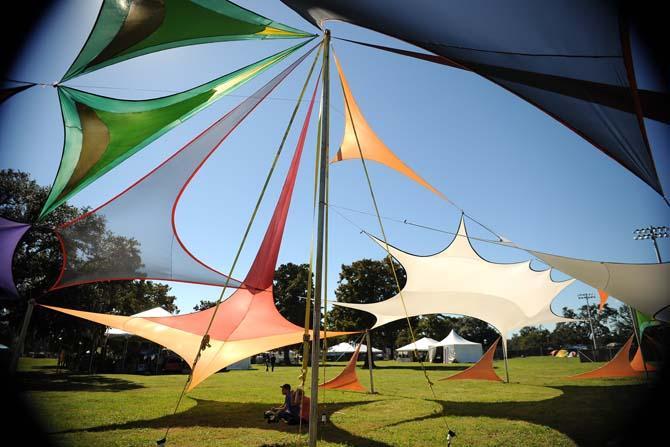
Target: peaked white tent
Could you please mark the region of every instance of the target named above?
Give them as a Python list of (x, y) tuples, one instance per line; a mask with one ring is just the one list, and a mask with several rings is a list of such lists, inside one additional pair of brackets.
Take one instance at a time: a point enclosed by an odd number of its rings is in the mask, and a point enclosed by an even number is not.
[[(132, 317), (161, 317), (172, 316), (172, 314), (166, 310), (161, 307), (157, 307), (132, 315)], [(119, 329), (113, 328), (108, 327), (105, 333), (106, 336), (113, 337), (120, 337), (124, 336), (129, 337), (134, 335)]]
[[(368, 304), (334, 302), (335, 305), (363, 310), (372, 314), (377, 318), (374, 328), (406, 317), (405, 308), (409, 317), (430, 314), (460, 314), (480, 319), (494, 326), (503, 336), (503, 346), (506, 350), (506, 335), (524, 326), (573, 321), (553, 314), (550, 306), (553, 299), (574, 280), (555, 282), (550, 278), (550, 270), (536, 271), (530, 268), (530, 261), (507, 264), (492, 263), (479, 256), (469, 242), (465, 223), (462, 217), (457, 235), (448, 247), (439, 253), (429, 256), (420, 256), (409, 254), (389, 245), (389, 251), (407, 271), (407, 282), (402, 291), (403, 304), (400, 294), (381, 302)], [(373, 238), (381, 246), (385, 248), (384, 242)]]
[[(343, 342), (328, 348), (328, 353), (340, 354), (341, 353), (353, 353), (355, 350), (355, 346), (345, 342)], [(365, 344), (361, 344), (360, 352), (367, 352), (367, 347)], [(382, 350), (372, 347), (372, 353), (382, 353)]]
[(429, 359), (432, 363), (438, 349), (442, 348), (444, 352), (443, 359), (443, 363), (474, 363), (478, 361), (483, 354), (483, 349), (481, 344), (467, 340), (453, 330), (441, 341), (429, 347)]

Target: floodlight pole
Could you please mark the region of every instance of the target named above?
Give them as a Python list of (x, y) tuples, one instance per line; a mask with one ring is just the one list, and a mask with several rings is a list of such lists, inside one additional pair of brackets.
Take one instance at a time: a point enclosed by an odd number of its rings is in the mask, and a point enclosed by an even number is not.
[[(655, 227), (650, 225), (649, 227), (637, 229), (633, 231), (635, 240), (651, 239), (654, 247), (657, 261), (660, 265), (662, 261), (656, 238), (668, 238), (670, 229), (666, 226)], [(636, 314), (632, 306), (628, 305), (628, 309), (630, 314), (634, 333), (638, 346), (645, 372), (646, 379), (649, 380), (649, 375), (641, 346), (642, 336), (638, 324)]]
[(313, 329), (311, 359), (311, 391), (309, 427), (309, 447), (316, 447), (318, 424), (320, 420), (318, 413), (318, 396), (319, 374), (320, 342), (321, 310), (321, 301), (323, 278), (324, 239), (324, 227), (326, 207), (326, 173), (329, 151), (329, 58), (330, 32), (327, 28), (324, 32), (323, 46), (324, 52), (323, 56), (322, 77), (321, 126), (320, 156), (319, 175), (319, 195), (316, 261), (313, 318)]
[(589, 324), (590, 326), (594, 351), (594, 359), (597, 360), (597, 347), (595, 333), (594, 328), (592, 322), (591, 312), (589, 300), (591, 299), (595, 299), (595, 295), (591, 293), (578, 293), (578, 299), (585, 299), (587, 304), (586, 303)]

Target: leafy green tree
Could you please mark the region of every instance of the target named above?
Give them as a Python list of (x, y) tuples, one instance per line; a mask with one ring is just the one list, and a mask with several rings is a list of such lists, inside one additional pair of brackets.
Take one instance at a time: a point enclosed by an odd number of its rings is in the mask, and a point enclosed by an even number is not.
[[(350, 303), (372, 303), (385, 300), (397, 294), (398, 290), (396, 282), (386, 259), (380, 260), (363, 259), (354, 262), (350, 265), (342, 265), (335, 294), (338, 301)], [(338, 306), (334, 306), (330, 312), (329, 321), (334, 330), (349, 331), (358, 331), (372, 327), (376, 319), (369, 313)], [(398, 331), (408, 325), (404, 319), (383, 326), (373, 331), (371, 336), (376, 342), (382, 349), (395, 348)], [(394, 266), (401, 287), (404, 287), (406, 280), (405, 270), (395, 261)]]
[[(288, 320), (297, 325), (304, 327), (305, 323), (305, 310), (307, 293), (308, 281), (312, 282), (311, 287), (313, 287), (313, 276), (309, 278), (309, 264), (299, 264), (288, 263), (281, 265), (276, 269), (273, 282), (274, 298), (275, 304), (280, 313)], [(289, 352), (291, 348), (298, 348), (303, 345), (297, 345), (287, 346), (283, 348), (284, 360), (284, 364), (290, 364), (290, 359)], [(310, 328), (313, 326), (310, 320)]]
[[(63, 260), (59, 243), (52, 230), (88, 211), (64, 204), (48, 215), (45, 220), (28, 231), (17, 248), (14, 259), (13, 272), (21, 299), (2, 302), (4, 331), (0, 335), (0, 342), (11, 344), (21, 325), (28, 301), (32, 297), (40, 303), (89, 311), (128, 315), (159, 306), (173, 312), (179, 311), (174, 303), (175, 297), (169, 294), (170, 286), (143, 281), (114, 281), (75, 286), (48, 292), (59, 274)], [(107, 230), (103, 219), (93, 217), (85, 220), (74, 250), (67, 253), (75, 268), (113, 269), (117, 255), (131, 260), (137, 270), (142, 267), (136, 241), (117, 236)], [(56, 351), (68, 347), (77, 347), (82, 340), (98, 338), (104, 329), (100, 325), (38, 307), (33, 315), (26, 343), (26, 350)], [(25, 173), (11, 170), (0, 170), (0, 215), (19, 222), (35, 222), (49, 192), (48, 188), (40, 186)]]
[(197, 312), (206, 310), (212, 307), (216, 306), (216, 301), (205, 300), (201, 300), (198, 304), (193, 307), (193, 310)]
[(532, 351), (537, 352), (538, 355), (543, 355), (547, 347), (549, 347), (549, 340), (551, 335), (550, 331), (542, 327), (526, 326), (521, 329), (518, 333), (514, 335), (508, 345), (508, 350)]

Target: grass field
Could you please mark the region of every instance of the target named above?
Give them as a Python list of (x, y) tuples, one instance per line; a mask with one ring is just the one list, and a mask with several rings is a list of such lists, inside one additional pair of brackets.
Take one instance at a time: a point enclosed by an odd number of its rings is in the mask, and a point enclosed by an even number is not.
[[(329, 422), (319, 428), (321, 446), (446, 446), (446, 424), (458, 434), (453, 446), (603, 446), (616, 444), (619, 428), (629, 418), (635, 403), (647, 387), (641, 379), (621, 379), (569, 381), (565, 376), (594, 369), (598, 364), (581, 363), (576, 359), (545, 357), (510, 359), (510, 384), (469, 381), (437, 381), (463, 369), (466, 365), (430, 365), (429, 373), (435, 384), (437, 400), (432, 397), (418, 364), (379, 361), (374, 378), (377, 395), (326, 390), (320, 394), (324, 412), (329, 415)], [(274, 373), (266, 373), (263, 368), (246, 371), (234, 371), (216, 374), (185, 397), (177, 414), (172, 413), (186, 376), (182, 375), (145, 376), (137, 375), (87, 375), (56, 372), (54, 359), (22, 359), (20, 376), (30, 399), (52, 440), (63, 446), (150, 446), (163, 436), (167, 426), (172, 427), (167, 446), (274, 446), (306, 445), (306, 427), (302, 427), (303, 436), (298, 433), (300, 427), (266, 423), (261, 415), (267, 408), (281, 403), (280, 385), (286, 382), (296, 384), (298, 367), (278, 367)], [(326, 374), (330, 379), (339, 372), (344, 363), (331, 363)], [(364, 385), (369, 386), (368, 371), (359, 369), (357, 374)], [(496, 361), (497, 373), (504, 378), (503, 364)]]

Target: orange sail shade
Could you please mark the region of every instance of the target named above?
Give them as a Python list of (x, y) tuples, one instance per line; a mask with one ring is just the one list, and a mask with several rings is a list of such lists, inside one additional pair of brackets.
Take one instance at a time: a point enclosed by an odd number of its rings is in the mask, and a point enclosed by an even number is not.
[(649, 372), (656, 371), (656, 369), (653, 365), (648, 362), (646, 364), (646, 371), (645, 366), (643, 362), (643, 358), (641, 350), (639, 345), (636, 352), (632, 361), (631, 360), (631, 365), (632, 369), (638, 372)]
[(604, 307), (607, 302), (609, 296), (608, 295), (605, 291), (598, 289), (599, 298), (600, 298), (599, 308), (599, 312), (601, 312), (604, 308)]
[(596, 370), (569, 377), (569, 379), (581, 379), (604, 378), (631, 377), (638, 377), (640, 374), (632, 368), (629, 359), (630, 351), (634, 335), (629, 338), (629, 339), (619, 351), (612, 360)]
[(360, 159), (362, 152), (364, 159), (378, 162), (408, 177), (423, 186), (443, 199), (448, 201), (447, 197), (427, 182), (397, 157), (374, 132), (364, 117), (353, 96), (338, 60), (335, 56), (336, 65), (338, 70), (345, 99), (345, 127), (343, 139), (339, 150), (331, 162), (354, 159)]
[(442, 380), (478, 380), (501, 381), (503, 380), (495, 373), (493, 366), (493, 359), (497, 345), (500, 340), (499, 337), (480, 359), (477, 363), (467, 369), (449, 377), (439, 379)]
[(367, 389), (360, 383), (355, 370), (361, 345), (359, 342), (351, 358), (341, 373), (337, 376), (324, 384), (320, 385), (321, 388), (337, 390), (342, 390), (363, 392), (367, 392)]

